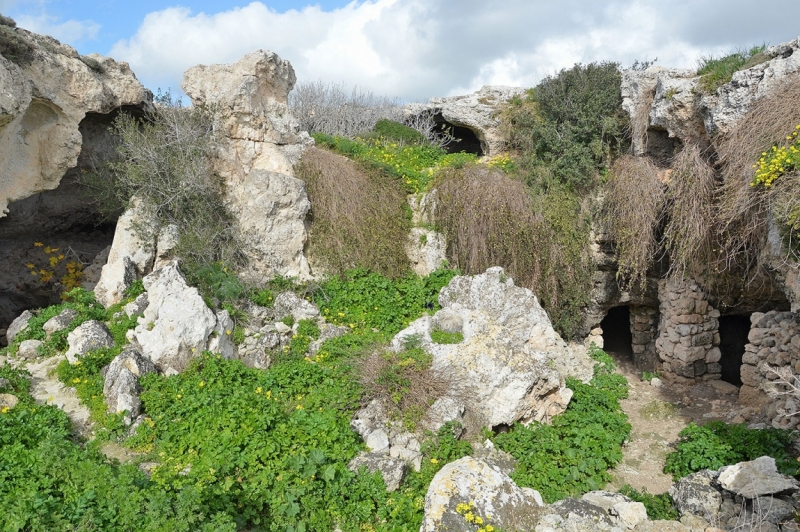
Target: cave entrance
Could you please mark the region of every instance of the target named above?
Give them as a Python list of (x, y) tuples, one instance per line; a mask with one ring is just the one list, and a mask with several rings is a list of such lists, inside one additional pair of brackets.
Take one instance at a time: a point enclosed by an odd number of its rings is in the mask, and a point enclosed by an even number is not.
[(620, 306), (609, 309), (605, 317), (601, 322), (600, 326), (603, 332), (603, 340), (604, 350), (609, 353), (614, 353), (631, 360), (633, 359), (632, 343), (633, 339), (631, 329), (630, 310), (628, 306)]
[(483, 156), (483, 148), (480, 140), (474, 132), (469, 128), (452, 124), (446, 121), (441, 114), (437, 114), (433, 117), (439, 131), (448, 131), (459, 142), (453, 142), (443, 148), (449, 153), (467, 152), (479, 156)]
[(741, 387), (741, 367), (750, 328), (750, 321), (749, 316), (731, 315), (719, 317), (719, 327), (721, 360), (720, 358), (722, 380)]

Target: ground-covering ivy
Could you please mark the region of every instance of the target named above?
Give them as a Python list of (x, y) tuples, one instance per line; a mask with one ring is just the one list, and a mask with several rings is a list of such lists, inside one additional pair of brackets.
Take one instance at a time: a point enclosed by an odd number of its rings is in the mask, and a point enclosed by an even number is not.
[(745, 424), (729, 424), (719, 421), (713, 421), (701, 426), (692, 422), (679, 433), (680, 439), (675, 450), (667, 456), (664, 472), (672, 474), (675, 480), (704, 469), (716, 470), (723, 466), (735, 464), (742, 461), (748, 461), (766, 455), (775, 458), (778, 469), (782, 474), (797, 475), (799, 471), (797, 460), (793, 458), (789, 452), (792, 436), (790, 431), (771, 428), (761, 429), (748, 429)]
[(622, 459), (622, 443), (629, 438), (631, 427), (619, 403), (629, 393), (624, 376), (614, 373), (614, 361), (600, 349), (593, 347), (590, 352), (597, 362), (592, 380), (587, 385), (575, 379), (567, 379), (567, 385), (575, 393), (566, 411), (553, 419), (552, 424), (514, 425), (510, 431), (497, 435), (494, 440), (498, 447), (514, 456), (520, 462), (511, 477), (521, 486), (536, 488), (547, 503), (601, 488), (610, 478), (608, 471)]

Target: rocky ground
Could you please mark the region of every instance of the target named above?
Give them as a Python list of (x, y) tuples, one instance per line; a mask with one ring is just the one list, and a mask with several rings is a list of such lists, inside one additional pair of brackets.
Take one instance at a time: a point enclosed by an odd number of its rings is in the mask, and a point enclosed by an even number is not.
[(631, 439), (623, 448), (624, 460), (612, 471), (613, 481), (609, 489), (618, 489), (627, 484), (640, 491), (645, 488), (652, 494), (665, 493), (673, 483), (670, 475), (662, 473), (666, 457), (677, 442), (679, 432), (691, 422), (704, 423), (713, 420), (730, 421), (741, 413), (737, 401), (738, 387), (723, 381), (713, 381), (690, 387), (671, 385), (655, 386), (649, 381), (642, 381), (642, 372), (635, 368), (630, 357), (626, 353), (610, 352), (618, 365), (618, 371), (625, 376), (629, 384), (629, 397), (621, 402), (632, 426)]

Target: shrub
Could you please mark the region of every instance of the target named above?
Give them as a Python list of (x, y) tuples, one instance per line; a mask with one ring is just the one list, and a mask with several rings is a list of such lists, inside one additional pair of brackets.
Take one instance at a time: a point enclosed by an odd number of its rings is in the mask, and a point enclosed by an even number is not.
[(537, 196), (523, 183), (498, 171), (479, 166), (467, 166), (461, 169), (446, 169), (440, 172), (434, 185), (437, 199), (433, 215), (437, 225), (446, 236), (448, 258), (451, 264), (468, 274), (482, 273), (490, 266), (503, 266), (519, 285), (531, 289), (539, 298), (556, 328), (568, 338), (576, 333), (580, 325), (580, 308), (588, 302), (592, 268), (588, 247), (589, 243), (589, 224), (585, 204), (569, 189), (555, 185)]
[(605, 198), (603, 204), (603, 221), (609, 235), (614, 242), (619, 277), (641, 286), (646, 282), (646, 274), (658, 249), (659, 241), (657, 231), (663, 216), (665, 193), (665, 187), (658, 177), (658, 170), (649, 158), (625, 155), (619, 158), (612, 166), (605, 189)]
[(590, 188), (597, 183), (601, 171), (611, 165), (612, 158), (626, 145), (627, 118), (621, 107), (621, 76), (617, 63), (604, 62), (585, 65), (577, 64), (570, 69), (564, 69), (554, 76), (547, 77), (524, 98), (511, 99), (501, 114), (505, 135), (511, 146), (521, 152), (520, 160), (525, 169), (526, 179), (532, 182), (554, 180), (574, 188)]
[(430, 334), (433, 342), (439, 344), (456, 344), (461, 343), (464, 339), (462, 332), (449, 332), (437, 329), (433, 329)]
[(411, 224), (404, 191), (395, 180), (330, 152), (314, 148), (306, 150), (296, 169), (298, 177), (305, 181), (312, 208), (309, 233), (308, 254), (325, 271), (336, 276), (349, 269), (360, 267), (369, 268), (391, 277), (400, 277), (409, 271), (408, 259), (403, 250)]
[(289, 108), (300, 124), (300, 128), (311, 133), (323, 133), (328, 135), (350, 137), (372, 130), (380, 119), (386, 119), (398, 121), (402, 119), (402, 111), (396, 99), (377, 96), (369, 90), (356, 86), (349, 90), (342, 84), (328, 83), (322, 81), (298, 83), (289, 95)]
[(754, 46), (749, 49), (741, 50), (719, 58), (711, 56), (700, 58), (697, 73), (701, 78), (699, 84), (705, 93), (715, 92), (718, 88), (731, 80), (733, 74), (737, 71), (749, 68), (769, 60), (769, 57), (764, 53), (767, 45), (763, 44), (759, 46)]
[(691, 423), (679, 433), (680, 439), (675, 450), (667, 456), (664, 472), (672, 474), (675, 480), (704, 469), (716, 470), (723, 466), (751, 460), (766, 455), (775, 458), (779, 471), (785, 475), (798, 475), (798, 463), (791, 455), (789, 451), (792, 439), (790, 431), (775, 429), (747, 429), (745, 424), (729, 424), (719, 421), (713, 421), (701, 426)]
[(201, 106), (183, 107), (179, 99), (174, 99), (168, 93), (157, 97), (155, 106), (146, 112), (142, 120), (123, 112), (115, 118), (111, 130), (118, 139), (117, 159), (82, 175), (82, 180), (95, 198), (101, 211), (111, 218), (134, 198), (138, 199), (146, 219), (151, 215), (157, 220), (156, 224), (143, 223), (133, 228), (145, 236), (144, 241), (151, 241), (161, 228), (170, 225), (176, 226), (179, 239), (173, 254), (181, 257), (189, 270), (216, 261), (237, 264), (242, 260), (235, 237), (232, 218), (223, 202), (224, 183), (212, 170), (211, 158), (216, 148), (213, 127), (213, 110)]
[(5, 17), (6, 20), (0, 24), (0, 55), (18, 65), (23, 66), (30, 64), (35, 56), (35, 47), (24, 35), (21, 31), (16, 28), (16, 23), (11, 19)]
[(593, 379), (588, 384), (569, 378), (567, 384), (575, 393), (566, 411), (553, 419), (552, 425), (533, 424), (526, 426), (515, 424), (509, 432), (497, 435), (493, 440), (501, 449), (511, 454), (519, 461), (512, 477), (520, 486), (537, 488), (547, 503), (601, 488), (610, 478), (607, 471), (622, 459), (621, 445), (630, 435), (631, 427), (618, 402), (627, 396), (627, 382), (623, 376), (613, 373), (613, 361), (600, 349), (593, 347), (590, 352), (597, 362)]

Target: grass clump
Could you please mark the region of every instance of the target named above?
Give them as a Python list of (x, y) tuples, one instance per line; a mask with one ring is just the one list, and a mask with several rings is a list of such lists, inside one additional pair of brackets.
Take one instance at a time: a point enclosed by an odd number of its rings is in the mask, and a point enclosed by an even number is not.
[(778, 470), (783, 474), (794, 476), (798, 474), (798, 462), (790, 454), (792, 435), (790, 431), (771, 428), (765, 429), (748, 429), (745, 424), (729, 424), (719, 421), (713, 421), (701, 426), (691, 423), (679, 433), (680, 439), (675, 450), (667, 456), (664, 472), (672, 474), (675, 480), (704, 469), (716, 470), (723, 466), (735, 464), (739, 462), (753, 460), (761, 456), (771, 456), (775, 459)]
[(513, 455), (520, 462), (511, 477), (522, 487), (535, 487), (547, 503), (601, 488), (611, 478), (607, 471), (622, 459), (622, 443), (629, 438), (631, 427), (619, 403), (628, 393), (627, 383), (624, 377), (614, 373), (614, 361), (599, 348), (591, 347), (590, 354), (596, 361), (594, 376), (588, 385), (569, 378), (567, 384), (575, 394), (564, 413), (554, 418), (551, 426), (536, 423), (529, 426), (514, 425), (509, 432), (497, 435), (493, 440), (501, 449)]
[(433, 342), (439, 344), (456, 344), (461, 343), (464, 339), (462, 332), (448, 332), (443, 330), (437, 329), (433, 329), (430, 334)]
[(411, 224), (405, 193), (397, 181), (329, 151), (311, 148), (304, 152), (302, 160), (297, 167), (297, 176), (305, 181), (312, 208), (309, 235), (309, 256), (331, 275), (339, 275), (349, 269), (360, 267), (368, 268), (392, 278), (405, 275), (409, 268), (404, 246)]
[(380, 138), (380, 137), (397, 142), (408, 144), (427, 144), (427, 138), (415, 129), (397, 121), (386, 119), (379, 119), (376, 123), (373, 129), (373, 133)]
[(628, 497), (634, 501), (643, 503), (646, 509), (649, 520), (679, 520), (679, 515), (672, 499), (668, 493), (656, 494), (658, 495), (650, 494), (645, 487), (641, 492), (626, 484), (619, 489), (619, 493)]
[(712, 56), (702, 57), (699, 62), (697, 73), (701, 78), (699, 84), (705, 93), (713, 93), (721, 86), (729, 82), (736, 71), (753, 67), (770, 59), (765, 53), (766, 45), (762, 44), (748, 49), (740, 50), (722, 57), (716, 58)]

